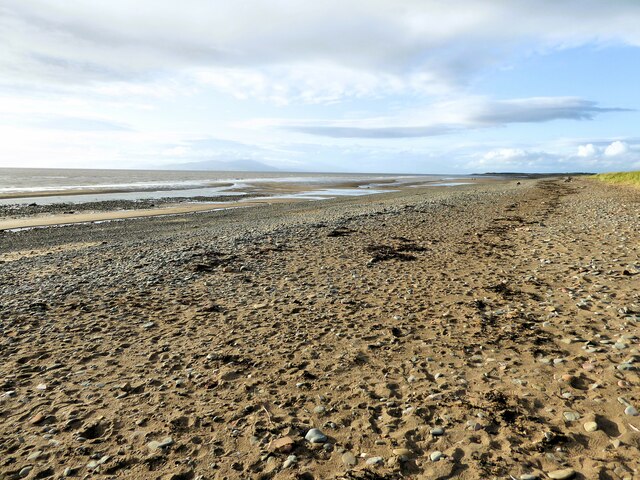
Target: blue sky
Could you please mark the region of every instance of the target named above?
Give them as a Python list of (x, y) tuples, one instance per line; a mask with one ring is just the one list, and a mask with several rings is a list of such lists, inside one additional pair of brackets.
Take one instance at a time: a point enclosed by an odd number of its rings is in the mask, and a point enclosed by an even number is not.
[(138, 0), (135, 10), (127, 0), (95, 1), (3, 0), (0, 8), (0, 167), (154, 168), (206, 166), (231, 170), (242, 161), (284, 170), (431, 173), (465, 173), (485, 171), (604, 171), (640, 169), (640, 28), (640, 2), (632, 0), (450, 0), (328, 0), (321, 2), (285, 0), (229, 2), (200, 0)]

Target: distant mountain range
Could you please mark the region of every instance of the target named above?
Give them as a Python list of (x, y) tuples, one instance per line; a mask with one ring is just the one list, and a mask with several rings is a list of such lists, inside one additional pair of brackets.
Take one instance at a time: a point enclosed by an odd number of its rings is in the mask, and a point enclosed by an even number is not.
[(239, 171), (262, 172), (276, 172), (281, 170), (261, 162), (249, 159), (244, 160), (222, 161), (211, 160), (165, 165), (159, 167), (164, 170), (181, 170), (204, 171)]

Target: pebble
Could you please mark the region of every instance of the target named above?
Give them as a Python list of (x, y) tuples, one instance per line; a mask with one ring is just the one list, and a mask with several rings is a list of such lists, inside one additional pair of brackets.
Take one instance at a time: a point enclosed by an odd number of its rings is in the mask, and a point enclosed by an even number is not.
[(572, 478), (575, 474), (574, 470), (570, 468), (565, 468), (567, 469), (556, 470), (548, 473), (549, 478), (555, 480), (563, 480)]
[(521, 480), (537, 480), (539, 477), (537, 475), (533, 474), (523, 474), (518, 478)]
[(357, 460), (355, 456), (350, 452), (345, 452), (341, 457), (344, 464), (350, 466), (354, 466), (357, 464)]
[(33, 416), (29, 422), (29, 423), (33, 425), (36, 425), (40, 423), (45, 419), (45, 415), (42, 413), (37, 413), (34, 417)]
[(594, 364), (590, 362), (586, 362), (582, 364), (582, 368), (587, 371), (593, 371), (595, 368), (595, 364)]
[(431, 461), (436, 462), (440, 460), (445, 455), (441, 452), (439, 451), (435, 451), (431, 453), (430, 456)]
[(21, 477), (27, 477), (33, 468), (33, 466), (26, 466), (19, 471), (19, 476)]
[(47, 385), (43, 383), (36, 385), (36, 389), (40, 391), (43, 391), (47, 389)]
[(412, 453), (411, 450), (410, 450), (406, 448), (397, 448), (399, 449), (394, 449), (393, 448), (392, 453), (397, 456), (402, 456), (406, 457), (411, 456)]
[(566, 421), (577, 421), (580, 417), (579, 413), (571, 411), (568, 411), (563, 413), (563, 417), (565, 420)]
[(596, 422), (590, 421), (592, 422), (586, 422), (584, 425), (584, 427), (585, 431), (589, 432), (593, 432), (597, 430), (598, 430), (598, 426)]
[(313, 428), (309, 430), (305, 436), (305, 439), (311, 443), (325, 443), (328, 439), (329, 438), (318, 429), (317, 428)]
[(624, 412), (626, 415), (631, 416), (638, 416), (638, 411), (634, 406), (630, 405), (629, 405), (625, 408)]
[(165, 448), (173, 444), (173, 440), (171, 437), (167, 437), (161, 441), (152, 441), (147, 444), (147, 448), (151, 451), (156, 451), (156, 450)]
[(283, 468), (286, 469), (292, 466), (296, 463), (297, 463), (297, 458), (295, 455), (291, 455), (287, 457), (283, 464)]
[(483, 427), (484, 426), (480, 423), (473, 420), (470, 420), (466, 422), (467, 428), (474, 431), (478, 431), (482, 429)]
[(41, 455), (44, 453), (40, 450), (36, 450), (27, 457), (27, 460), (30, 461), (34, 461), (41, 457)]
[(383, 463), (384, 461), (385, 460), (381, 457), (377, 456), (375, 457), (371, 457), (367, 459), (365, 463), (368, 465), (378, 465)]
[(159, 444), (160, 449), (161, 448), (164, 448), (169, 446), (173, 444), (174, 442), (172, 438), (173, 437), (166, 437), (166, 438), (162, 440)]
[(314, 408), (314, 413), (321, 415), (325, 413), (326, 413), (326, 407), (322, 405), (319, 405)]
[(430, 433), (434, 436), (440, 436), (444, 435), (444, 429), (440, 427), (436, 427), (436, 428), (431, 429)]
[(289, 436), (284, 436), (286, 437), (279, 438), (271, 442), (271, 450), (278, 452), (287, 453), (292, 450), (296, 442)]

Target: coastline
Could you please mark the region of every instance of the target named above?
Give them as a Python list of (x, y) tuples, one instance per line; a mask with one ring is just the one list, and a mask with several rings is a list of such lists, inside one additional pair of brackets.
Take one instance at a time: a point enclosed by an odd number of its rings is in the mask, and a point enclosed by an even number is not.
[[(0, 354), (0, 439), (0, 472), (11, 475), (30, 465), (33, 476), (49, 471), (58, 476), (68, 467), (76, 475), (98, 473), (125, 478), (330, 478), (516, 478), (571, 469), (577, 478), (596, 478), (604, 472), (622, 478), (640, 467), (640, 417), (627, 414), (628, 406), (640, 409), (637, 332), (640, 319), (638, 244), (640, 193), (583, 180), (543, 179), (493, 182), (457, 187), (415, 188), (364, 197), (347, 197), (317, 202), (280, 202), (247, 208), (15, 232), (0, 232), (0, 314), (4, 320)], [(304, 439), (310, 428), (320, 428), (329, 441), (315, 444)]]

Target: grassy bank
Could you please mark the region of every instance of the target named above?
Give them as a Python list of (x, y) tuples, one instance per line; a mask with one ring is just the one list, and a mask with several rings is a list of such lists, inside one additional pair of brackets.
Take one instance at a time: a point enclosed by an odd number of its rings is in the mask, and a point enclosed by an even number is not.
[(592, 178), (602, 181), (610, 183), (632, 185), (640, 187), (640, 171), (636, 171), (632, 172), (628, 172), (606, 173), (596, 175)]

